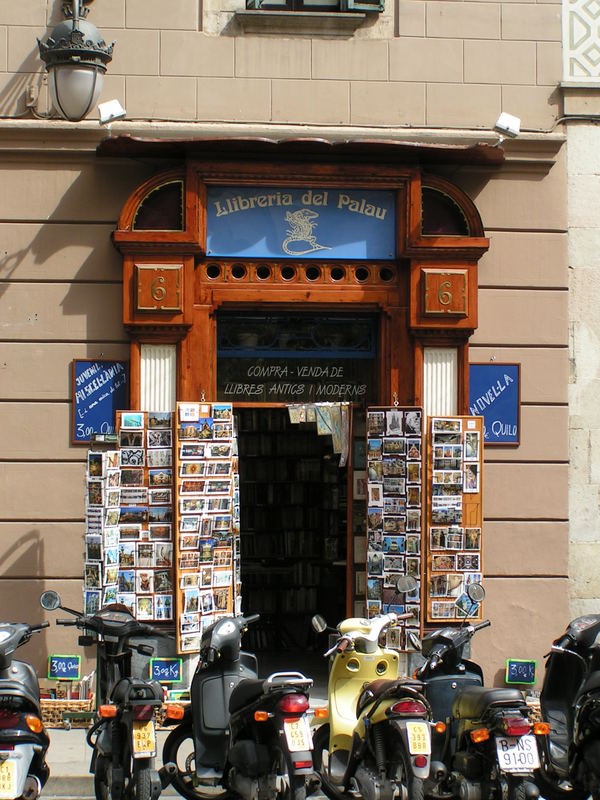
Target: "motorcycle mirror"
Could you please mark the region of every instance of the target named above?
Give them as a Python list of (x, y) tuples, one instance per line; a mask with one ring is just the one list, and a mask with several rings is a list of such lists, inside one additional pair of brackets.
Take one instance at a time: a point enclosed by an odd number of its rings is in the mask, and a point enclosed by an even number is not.
[(396, 591), (399, 593), (410, 593), (414, 591), (417, 585), (417, 582), (414, 576), (407, 575), (399, 576), (396, 582)]
[(40, 603), (43, 608), (48, 611), (52, 611), (57, 609), (61, 607), (61, 600), (60, 596), (56, 591), (52, 590), (47, 590), (41, 594), (40, 599)]
[(314, 631), (318, 633), (322, 633), (326, 631), (327, 627), (326, 621), (323, 616), (317, 614), (312, 617), (311, 624)]
[(418, 635), (412, 631), (407, 631), (407, 635), (413, 648), (420, 652), (422, 649), (422, 644), (420, 639)]
[(469, 599), (474, 603), (479, 603), (483, 601), (485, 597), (485, 590), (481, 583), (473, 583), (468, 585), (467, 590), (466, 589)]

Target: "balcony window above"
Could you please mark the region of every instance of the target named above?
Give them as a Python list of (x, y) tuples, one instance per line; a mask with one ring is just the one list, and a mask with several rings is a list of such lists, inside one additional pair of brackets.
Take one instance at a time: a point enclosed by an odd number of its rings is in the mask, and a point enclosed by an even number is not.
[(277, 11), (312, 12), (382, 12), (384, 8), (384, 0), (246, 0), (246, 8), (252, 10)]

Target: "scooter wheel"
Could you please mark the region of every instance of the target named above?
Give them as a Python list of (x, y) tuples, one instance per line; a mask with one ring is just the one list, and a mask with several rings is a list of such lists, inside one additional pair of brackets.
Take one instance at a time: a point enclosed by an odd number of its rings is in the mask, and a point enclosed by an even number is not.
[(347, 800), (346, 795), (333, 784), (329, 782), (327, 775), (323, 767), (322, 752), (329, 749), (329, 743), (330, 729), (329, 725), (321, 725), (313, 736), (313, 766), (321, 781), (321, 786), (323, 793), (333, 800)]
[(111, 776), (111, 767), (109, 759), (100, 756), (97, 758), (94, 775), (94, 792), (96, 800), (110, 800), (111, 796), (110, 788)]
[(195, 760), (193, 730), (191, 723), (178, 726), (171, 731), (164, 743), (162, 755), (163, 763), (174, 762), (177, 766), (177, 772), (171, 783), (178, 793), (189, 800), (224, 800), (233, 796), (232, 792), (220, 786), (195, 786), (196, 775), (195, 770)]

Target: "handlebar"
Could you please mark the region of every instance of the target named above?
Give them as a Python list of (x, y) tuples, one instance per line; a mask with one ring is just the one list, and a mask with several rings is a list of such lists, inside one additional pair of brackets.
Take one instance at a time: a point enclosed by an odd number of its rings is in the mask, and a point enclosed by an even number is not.
[(485, 620), (473, 626), (473, 631), (475, 632), (484, 628), (491, 626), (491, 621), (489, 620)]
[(30, 626), (33, 633), (41, 630), (50, 626), (50, 622), (46, 621), (39, 624), (34, 625)]
[(248, 616), (244, 618), (246, 625), (252, 624), (260, 620), (260, 614), (255, 613)]
[(68, 626), (77, 626), (78, 622), (78, 620), (68, 619), (59, 619), (55, 621), (57, 625)]

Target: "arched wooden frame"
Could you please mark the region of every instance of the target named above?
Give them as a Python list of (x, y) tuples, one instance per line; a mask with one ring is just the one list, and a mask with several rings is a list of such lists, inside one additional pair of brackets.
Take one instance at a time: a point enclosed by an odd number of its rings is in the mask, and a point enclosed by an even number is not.
[[(112, 238), (124, 257), (124, 322), (132, 338), (132, 408), (139, 399), (139, 344), (143, 342), (178, 342), (177, 375), (177, 396), (181, 401), (216, 397), (216, 310), (220, 308), (279, 307), (331, 310), (340, 309), (379, 313), (380, 325), (378, 384), (379, 403), (391, 403), (396, 395), (402, 405), (422, 400), (422, 347), (430, 343), (459, 347), (459, 410), (466, 408), (468, 373), (468, 338), (477, 325), (477, 261), (489, 246), (477, 207), (459, 187), (436, 175), (424, 174), (416, 167), (394, 167), (362, 163), (326, 164), (214, 161), (188, 161), (183, 167), (162, 171), (139, 186), (127, 200)], [(206, 259), (205, 254), (206, 230), (206, 185), (277, 185), (295, 187), (392, 189), (398, 192), (397, 217), (397, 260), (384, 263), (398, 271), (394, 283), (374, 280), (361, 283), (329, 280), (337, 263), (318, 262), (326, 278), (309, 284), (304, 278), (301, 259), (295, 280), (256, 280), (257, 270), (265, 265), (265, 259), (251, 262), (245, 280), (231, 280), (234, 259)], [(179, 315), (135, 311), (135, 266), (141, 262), (180, 265), (185, 278), (185, 307)], [(163, 184), (178, 179), (185, 181), (185, 231), (141, 231), (132, 229), (136, 211), (145, 198)], [(470, 236), (423, 236), (421, 232), (421, 208), (422, 186), (438, 189), (454, 201), (467, 221)], [(462, 276), (468, 296), (468, 310), (437, 315), (424, 306), (422, 276), (435, 271)], [(217, 262), (224, 268), (222, 277), (210, 277), (207, 271), (210, 262)], [(377, 264), (363, 263), (375, 274)], [(350, 271), (363, 262), (345, 264)]]

